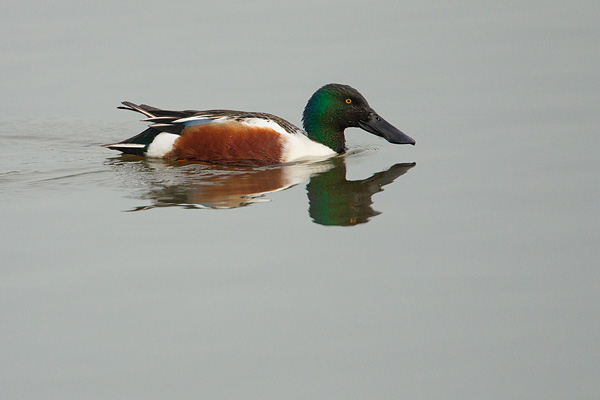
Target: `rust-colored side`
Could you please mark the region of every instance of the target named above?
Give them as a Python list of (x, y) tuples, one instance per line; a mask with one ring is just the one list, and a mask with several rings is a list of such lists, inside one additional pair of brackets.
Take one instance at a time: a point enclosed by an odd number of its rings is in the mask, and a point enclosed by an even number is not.
[(173, 148), (166, 156), (166, 158), (231, 165), (254, 166), (261, 166), (281, 163), (282, 147), (280, 134), (272, 129), (268, 128), (250, 126), (234, 121), (226, 122), (199, 124), (188, 127), (183, 130), (180, 138), (175, 141)]

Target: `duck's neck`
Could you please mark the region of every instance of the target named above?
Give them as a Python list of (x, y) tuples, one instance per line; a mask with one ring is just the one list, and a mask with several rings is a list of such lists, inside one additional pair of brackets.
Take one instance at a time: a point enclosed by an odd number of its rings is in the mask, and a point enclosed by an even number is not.
[(329, 98), (322, 96), (319, 97), (315, 94), (309, 101), (303, 113), (303, 126), (310, 139), (326, 146), (338, 153), (343, 153), (345, 150), (345, 144), (344, 127), (337, 122), (340, 118), (336, 118), (335, 111), (329, 105)]
[(338, 130), (324, 124), (319, 123), (311, 124), (306, 124), (305, 122), (304, 127), (310, 139), (326, 146), (338, 153), (343, 153), (345, 150), (345, 138), (343, 130)]

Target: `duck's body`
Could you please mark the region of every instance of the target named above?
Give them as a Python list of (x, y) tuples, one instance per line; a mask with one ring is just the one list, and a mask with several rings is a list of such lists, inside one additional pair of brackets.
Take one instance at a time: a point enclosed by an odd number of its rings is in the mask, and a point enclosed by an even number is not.
[(108, 145), (106, 147), (128, 153), (147, 157), (206, 162), (217, 164), (244, 165), (266, 165), (286, 163), (308, 158), (324, 158), (337, 154), (332, 149), (309, 139), (303, 131), (281, 118), (265, 113), (252, 113), (229, 110), (189, 111), (166, 111), (143, 105), (139, 106), (125, 101), (124, 104), (129, 109), (140, 112), (148, 116), (146, 120), (154, 123), (147, 130), (138, 135), (119, 143)]
[(329, 84), (318, 90), (310, 99), (304, 111), (303, 119), (306, 132), (283, 119), (271, 114), (228, 110), (197, 111), (193, 110), (179, 111), (164, 110), (149, 106), (123, 102), (124, 107), (119, 108), (140, 112), (148, 117), (144, 121), (152, 122), (150, 127), (138, 135), (118, 143), (105, 145), (105, 147), (140, 156), (221, 164), (259, 166), (285, 163), (308, 159), (321, 159), (333, 156), (345, 150), (344, 129), (351, 126), (360, 127), (393, 143), (414, 144), (414, 140), (405, 135), (381, 118), (370, 108), (362, 95), (348, 85)]

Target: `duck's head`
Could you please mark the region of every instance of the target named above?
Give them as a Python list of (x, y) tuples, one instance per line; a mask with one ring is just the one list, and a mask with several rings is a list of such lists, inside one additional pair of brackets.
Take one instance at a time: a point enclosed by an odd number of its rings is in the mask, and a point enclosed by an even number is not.
[(350, 127), (358, 127), (375, 135), (385, 138), (388, 142), (396, 144), (416, 144), (415, 140), (405, 134), (379, 116), (369, 105), (365, 98), (355, 89), (347, 85), (337, 84), (329, 84), (322, 87), (311, 96), (304, 110), (303, 117), (304, 128), (310, 138), (331, 148), (341, 154), (345, 148), (344, 129)]

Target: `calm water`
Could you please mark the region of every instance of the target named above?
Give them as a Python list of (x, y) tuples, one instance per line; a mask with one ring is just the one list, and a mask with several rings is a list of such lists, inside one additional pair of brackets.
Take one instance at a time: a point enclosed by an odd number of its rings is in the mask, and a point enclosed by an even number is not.
[[(12, 5), (1, 17), (0, 102), (0, 249), (0, 397), (8, 399), (146, 398), (291, 399), (597, 399), (600, 395), (600, 287), (598, 233), (600, 92), (599, 5), (595, 2), (515, 2), (493, 5), (467, 1), (400, 4), (320, 1), (289, 5), (269, 1), (209, 4), (174, 2), (165, 5), (34, 1)], [(145, 128), (136, 115), (115, 108), (122, 99), (169, 108), (230, 108), (273, 112), (299, 125), (302, 109), (312, 92), (329, 81), (354, 85), (386, 119), (416, 139), (417, 146), (395, 146), (357, 129), (347, 132), (350, 154), (325, 162), (252, 169), (178, 164), (122, 157), (98, 145), (129, 137)]]

